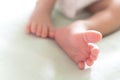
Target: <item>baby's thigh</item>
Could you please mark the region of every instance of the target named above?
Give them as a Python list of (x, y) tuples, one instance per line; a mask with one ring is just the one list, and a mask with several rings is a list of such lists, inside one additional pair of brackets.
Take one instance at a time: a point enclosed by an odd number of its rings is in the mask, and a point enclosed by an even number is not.
[(88, 7), (88, 10), (91, 12), (95, 13), (103, 10), (107, 8), (111, 2), (111, 0), (100, 0), (96, 2)]

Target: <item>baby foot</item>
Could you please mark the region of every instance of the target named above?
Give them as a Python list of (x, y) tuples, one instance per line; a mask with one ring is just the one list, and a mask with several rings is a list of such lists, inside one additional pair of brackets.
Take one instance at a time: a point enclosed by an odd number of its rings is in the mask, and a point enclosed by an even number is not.
[(67, 27), (61, 28), (60, 27), (57, 31), (56, 29), (55, 38), (56, 41), (60, 46), (67, 54), (68, 56), (69, 54), (70, 58), (77, 63), (80, 69), (84, 69), (85, 65), (85, 63), (89, 66), (91, 66), (93, 63), (95, 59), (96, 61), (99, 52), (99, 48), (93, 43), (99, 42), (98, 41), (102, 38), (101, 33), (97, 32), (98, 31), (89, 30), (85, 30), (84, 25), (78, 22), (74, 24)]
[(54, 34), (54, 30), (51, 23), (50, 16), (49, 14), (44, 14), (46, 13), (41, 12), (39, 8), (38, 9), (36, 8), (31, 17), (26, 28), (26, 32), (29, 33), (31, 33), (37, 36), (42, 37), (44, 38), (49, 37), (53, 38)]

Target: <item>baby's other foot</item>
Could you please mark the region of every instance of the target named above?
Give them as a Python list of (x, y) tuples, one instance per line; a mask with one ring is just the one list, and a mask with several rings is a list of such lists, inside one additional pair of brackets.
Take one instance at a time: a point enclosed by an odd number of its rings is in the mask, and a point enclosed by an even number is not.
[(77, 63), (80, 69), (84, 69), (85, 65), (85, 63), (89, 66), (91, 66), (93, 64), (94, 60), (96, 60), (99, 53), (99, 49), (94, 43), (98, 42), (101, 38), (102, 38), (101, 33), (100, 33), (96, 31), (91, 30), (87, 30), (83, 29), (85, 28), (85, 25), (78, 22), (75, 23), (67, 27), (60, 28), (57, 30), (56, 31), (55, 35), (55, 39), (58, 44), (67, 54), (68, 55), (69, 55), (71, 59)]
[(49, 14), (46, 14), (42, 12), (38, 9), (35, 9), (27, 25), (26, 30), (27, 33), (30, 33), (43, 38), (49, 37), (52, 38), (54, 37), (54, 30), (50, 19), (51, 19)]

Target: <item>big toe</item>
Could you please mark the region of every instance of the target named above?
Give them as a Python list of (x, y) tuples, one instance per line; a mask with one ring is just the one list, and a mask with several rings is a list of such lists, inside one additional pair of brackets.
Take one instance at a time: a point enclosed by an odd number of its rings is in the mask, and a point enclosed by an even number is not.
[(86, 42), (87, 41), (89, 43), (95, 43), (102, 39), (102, 34), (100, 32), (92, 30), (90, 30), (85, 32), (84, 31), (83, 36)]

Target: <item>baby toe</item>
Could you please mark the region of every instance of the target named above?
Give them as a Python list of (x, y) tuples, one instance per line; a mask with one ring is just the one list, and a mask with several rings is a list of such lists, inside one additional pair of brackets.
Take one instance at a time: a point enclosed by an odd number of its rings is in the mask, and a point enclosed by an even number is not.
[(41, 37), (46, 38), (48, 35), (48, 26), (44, 25), (42, 27)]
[(31, 23), (27, 24), (26, 28), (26, 32), (29, 33), (31, 32), (30, 28), (31, 30), (31, 24), (29, 24)]
[(99, 49), (97, 48), (93, 48), (91, 51), (90, 59), (91, 58), (93, 60), (97, 60), (98, 55), (99, 53)]
[(37, 26), (36, 36), (40, 37), (41, 35), (42, 28), (40, 24), (39, 26)]
[(96, 59), (97, 61), (97, 56), (90, 55), (90, 59), (95, 61)]
[(93, 59), (92, 61), (90, 58), (86, 60), (86, 64), (89, 66), (92, 66), (94, 62), (93, 63)]
[(87, 41), (89, 43), (95, 43), (101, 40), (102, 38), (102, 34), (101, 33), (97, 31), (89, 30), (90, 31), (86, 31), (83, 35), (86, 42)]
[(34, 35), (36, 32), (37, 28), (37, 24), (33, 23), (31, 26), (31, 31)]
[(89, 43), (88, 45), (90, 49), (91, 53), (91, 56), (98, 56), (99, 52), (99, 50), (98, 46), (93, 43)]
[(93, 48), (91, 51), (91, 55), (94, 56), (98, 56), (99, 52), (99, 49), (97, 48)]
[(79, 68), (82, 70), (84, 70), (85, 66), (85, 62), (84, 61), (80, 61), (78, 64)]
[(49, 37), (52, 38), (54, 37), (54, 30), (51, 26), (49, 29)]

